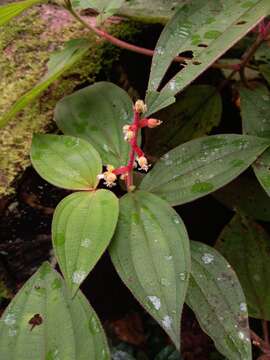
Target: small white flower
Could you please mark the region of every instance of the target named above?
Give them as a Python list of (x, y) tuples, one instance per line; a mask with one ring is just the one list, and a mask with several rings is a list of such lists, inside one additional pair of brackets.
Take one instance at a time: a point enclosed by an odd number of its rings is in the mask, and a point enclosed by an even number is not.
[(147, 172), (150, 166), (148, 163), (147, 159), (145, 158), (147, 157), (142, 156), (140, 157), (138, 157), (137, 160), (139, 166), (139, 170), (143, 170)]
[(139, 113), (145, 113), (147, 111), (147, 107), (145, 103), (141, 100), (137, 100), (134, 106), (134, 110)]
[(125, 141), (131, 141), (135, 134), (134, 135), (134, 131), (133, 131), (131, 126), (129, 125), (124, 125), (122, 129), (123, 130), (124, 138)]
[(99, 180), (103, 179), (106, 186), (110, 188), (116, 185), (115, 181), (117, 180), (117, 176), (113, 173), (114, 167), (112, 165), (108, 165), (107, 167), (107, 171), (106, 171), (103, 173), (98, 175), (97, 177)]

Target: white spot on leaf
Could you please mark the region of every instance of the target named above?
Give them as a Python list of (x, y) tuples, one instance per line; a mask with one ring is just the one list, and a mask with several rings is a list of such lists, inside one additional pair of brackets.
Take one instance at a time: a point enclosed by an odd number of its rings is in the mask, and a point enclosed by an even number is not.
[(83, 283), (81, 282), (85, 279), (86, 275), (86, 272), (84, 271), (75, 271), (72, 276), (72, 279), (73, 283), (78, 284)]
[(174, 91), (176, 88), (176, 81), (175, 80), (171, 80), (169, 83), (169, 87), (171, 91)]
[(201, 258), (205, 265), (206, 264), (211, 264), (213, 262), (214, 258), (214, 257), (213, 255), (209, 253), (204, 253), (206, 254), (203, 254), (202, 258)]
[(155, 51), (158, 55), (163, 55), (164, 53), (164, 49), (161, 47), (157, 47)]
[(240, 303), (240, 311), (243, 312), (247, 312), (247, 304), (245, 303)]
[(82, 240), (81, 245), (83, 247), (88, 248), (89, 247), (91, 243), (91, 239), (87, 238), (86, 238)]
[(245, 335), (241, 330), (240, 332), (239, 330), (238, 335), (241, 340), (244, 340), (245, 336)]
[(161, 278), (161, 285), (166, 286), (170, 286), (171, 285), (169, 280), (165, 278)]
[(103, 149), (107, 152), (109, 152), (109, 148), (107, 144), (103, 144)]
[(172, 318), (170, 316), (166, 315), (162, 320), (162, 323), (165, 328), (170, 329), (172, 324)]
[(184, 272), (179, 274), (181, 280), (184, 281), (186, 280), (186, 274)]
[(151, 302), (157, 311), (158, 310), (159, 310), (161, 306), (161, 302), (159, 298), (155, 296), (148, 296), (148, 298)]
[(4, 320), (5, 324), (8, 326), (14, 325), (16, 322), (16, 318), (15, 314), (11, 313), (7, 313), (7, 314)]

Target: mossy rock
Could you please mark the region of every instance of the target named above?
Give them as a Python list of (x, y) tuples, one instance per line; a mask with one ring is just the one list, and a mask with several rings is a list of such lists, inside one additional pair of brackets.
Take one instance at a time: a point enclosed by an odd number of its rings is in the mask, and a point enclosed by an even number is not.
[[(0, 61), (0, 89), (1, 93), (0, 102), (0, 115), (10, 108), (13, 103), (39, 81), (46, 71), (46, 65), (50, 52), (61, 49), (65, 41), (75, 38), (87, 37), (92, 44), (88, 54), (78, 63), (43, 93), (41, 97), (33, 102), (10, 121), (7, 126), (0, 130), (0, 145), (1, 149), (0, 162), (0, 196), (12, 194), (17, 178), (30, 163), (29, 152), (33, 133), (50, 131), (54, 128), (53, 117), (53, 110), (58, 100), (69, 93), (82, 84), (94, 82), (101, 69), (109, 71), (110, 67), (120, 54), (120, 50), (107, 43), (98, 40), (96, 36), (84, 30), (80, 24), (74, 21), (66, 11), (53, 5), (40, 5), (29, 10), (2, 28), (0, 34), (0, 48), (1, 52)], [(122, 38), (129, 38), (140, 30), (134, 23), (125, 22), (110, 27), (110, 32)]]

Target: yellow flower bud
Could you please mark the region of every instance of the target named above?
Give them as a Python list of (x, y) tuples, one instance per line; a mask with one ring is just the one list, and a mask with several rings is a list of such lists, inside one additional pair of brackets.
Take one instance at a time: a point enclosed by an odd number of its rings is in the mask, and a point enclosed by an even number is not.
[(150, 128), (154, 128), (158, 126), (162, 123), (162, 121), (157, 119), (151, 118), (149, 118), (148, 121), (148, 127)]

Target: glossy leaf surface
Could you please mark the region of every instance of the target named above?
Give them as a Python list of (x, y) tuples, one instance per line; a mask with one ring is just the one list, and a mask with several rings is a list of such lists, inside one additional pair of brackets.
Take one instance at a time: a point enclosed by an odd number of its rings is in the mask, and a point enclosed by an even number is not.
[(147, 2), (144, 0), (137, 0), (135, 1), (125, 1), (124, 5), (119, 9), (118, 13), (123, 16), (128, 17), (136, 21), (144, 22), (148, 24), (151, 23), (157, 24), (156, 23), (166, 24), (170, 18), (171, 18), (175, 11), (176, 7), (182, 6), (185, 0), (178, 0), (177, 2), (174, 0), (151, 0), (151, 2)]
[(55, 135), (50, 135), (35, 135), (33, 138), (31, 152), (31, 161), (36, 171), (47, 181), (56, 186), (68, 189), (77, 190), (86, 190), (93, 189), (97, 186), (98, 180), (97, 175), (102, 172), (102, 166), (100, 156), (91, 144), (82, 139), (69, 136)]
[[(253, 1), (241, 0), (237, 1), (233, 0), (220, 1), (214, 0), (207, 1), (203, 0), (197, 0), (179, 8), (164, 29), (157, 43), (152, 63), (151, 72), (148, 87), (149, 94), (147, 98), (147, 102), (149, 110), (149, 114), (153, 113), (165, 106), (166, 102), (172, 102), (174, 96), (203, 72), (261, 20), (265, 16), (270, 12), (270, 4), (268, 0), (251, 0)], [(187, 52), (191, 52), (193, 57), (187, 60), (184, 68), (171, 79), (161, 90), (159, 95), (156, 93), (164, 76), (174, 57), (179, 54)]]
[(191, 241), (191, 252), (192, 264), (190, 280), (186, 300), (187, 303), (192, 309), (196, 315), (201, 327), (213, 340), (217, 349), (229, 360), (252, 360), (249, 332), (247, 307), (244, 295), (240, 284), (235, 273), (227, 261), (214, 249), (202, 243)]
[(110, 357), (105, 336), (98, 318), (94, 311), (82, 293), (79, 291), (72, 301), (70, 294), (65, 286), (64, 282), (58, 273), (51, 269), (49, 263), (44, 263), (38, 271), (32, 276), (18, 293), (9, 305), (3, 314), (0, 323), (0, 334), (1, 360), (35, 360), (39, 359), (52, 360), (57, 359), (80, 360), (90, 359), (97, 360), (109, 360)]
[(256, 178), (252, 178), (241, 176), (227, 185), (213, 193), (213, 196), (220, 202), (227, 207), (232, 210), (238, 209), (244, 214), (258, 220), (266, 221), (270, 221), (270, 199), (269, 197), (260, 185)]
[(187, 288), (190, 268), (190, 257), (188, 236), (181, 218), (165, 201), (150, 193), (138, 191), (134, 193), (129, 193), (120, 199), (120, 211), (117, 229), (109, 249), (113, 263), (120, 277), (136, 298), (164, 329), (170, 337), (178, 349), (180, 345), (180, 318)]
[(43, 0), (26, 0), (24, 1), (18, 2), (14, 2), (9, 4), (0, 6), (0, 26), (4, 25), (6, 23), (12, 19), (12, 18), (17, 16), (24, 11), (30, 7), (34, 5), (45, 1)]
[(205, 85), (195, 85), (189, 87), (177, 100), (174, 104), (164, 110), (162, 110), (154, 116), (164, 122), (159, 127), (152, 129), (147, 129), (145, 147), (145, 152), (153, 156), (160, 156), (177, 146), (192, 139), (205, 135), (212, 130), (212, 128), (218, 125), (221, 119), (222, 107), (222, 103), (220, 95), (213, 86)]
[(225, 227), (218, 240), (217, 247), (234, 268), (240, 281), (246, 296), (248, 304), (249, 315), (256, 318), (270, 320), (270, 290), (269, 283), (270, 271), (269, 267), (270, 255), (270, 237), (260, 225), (245, 217), (240, 215), (235, 215), (228, 225)]
[(268, 141), (260, 138), (249, 136), (228, 134), (226, 135), (216, 135), (205, 137), (190, 141), (177, 147), (166, 154), (157, 162), (153, 168), (144, 178), (140, 186), (141, 189), (155, 193), (168, 201), (171, 205), (179, 205), (197, 199), (214, 191), (228, 183), (236, 177), (253, 163), (256, 159), (268, 146)]
[(117, 197), (110, 190), (98, 190), (94, 192), (76, 192), (63, 199), (57, 207), (54, 214), (52, 226), (52, 234), (54, 250), (60, 266), (69, 287), (74, 295), (80, 285), (95, 265), (109, 244), (114, 232), (117, 222), (119, 209)]
[(104, 164), (110, 164), (116, 167), (124, 165), (128, 162), (129, 144), (124, 141), (122, 129), (124, 125), (132, 122), (133, 113), (132, 106), (132, 101), (126, 92), (114, 84), (107, 82), (99, 82), (78, 91), (64, 98), (57, 104), (55, 112), (55, 119), (60, 129), (66, 134), (80, 137), (90, 141), (100, 154)]
[(25, 108), (30, 102), (36, 98), (54, 82), (58, 78), (67, 70), (83, 57), (86, 54), (90, 47), (90, 42), (86, 39), (74, 39), (66, 42), (64, 49), (51, 54), (50, 59), (47, 65), (48, 69), (46, 73), (42, 79), (30, 90), (20, 97), (6, 113), (0, 119), (0, 128), (6, 125), (7, 122), (12, 118), (21, 110)]
[[(247, 134), (270, 138), (270, 119), (269, 115), (270, 111), (270, 92), (265, 86), (259, 86), (253, 90), (245, 88), (240, 88), (241, 110), (243, 125), (243, 131)], [(270, 196), (270, 150), (268, 149), (261, 155), (253, 165), (254, 171), (259, 181), (269, 196)]]

